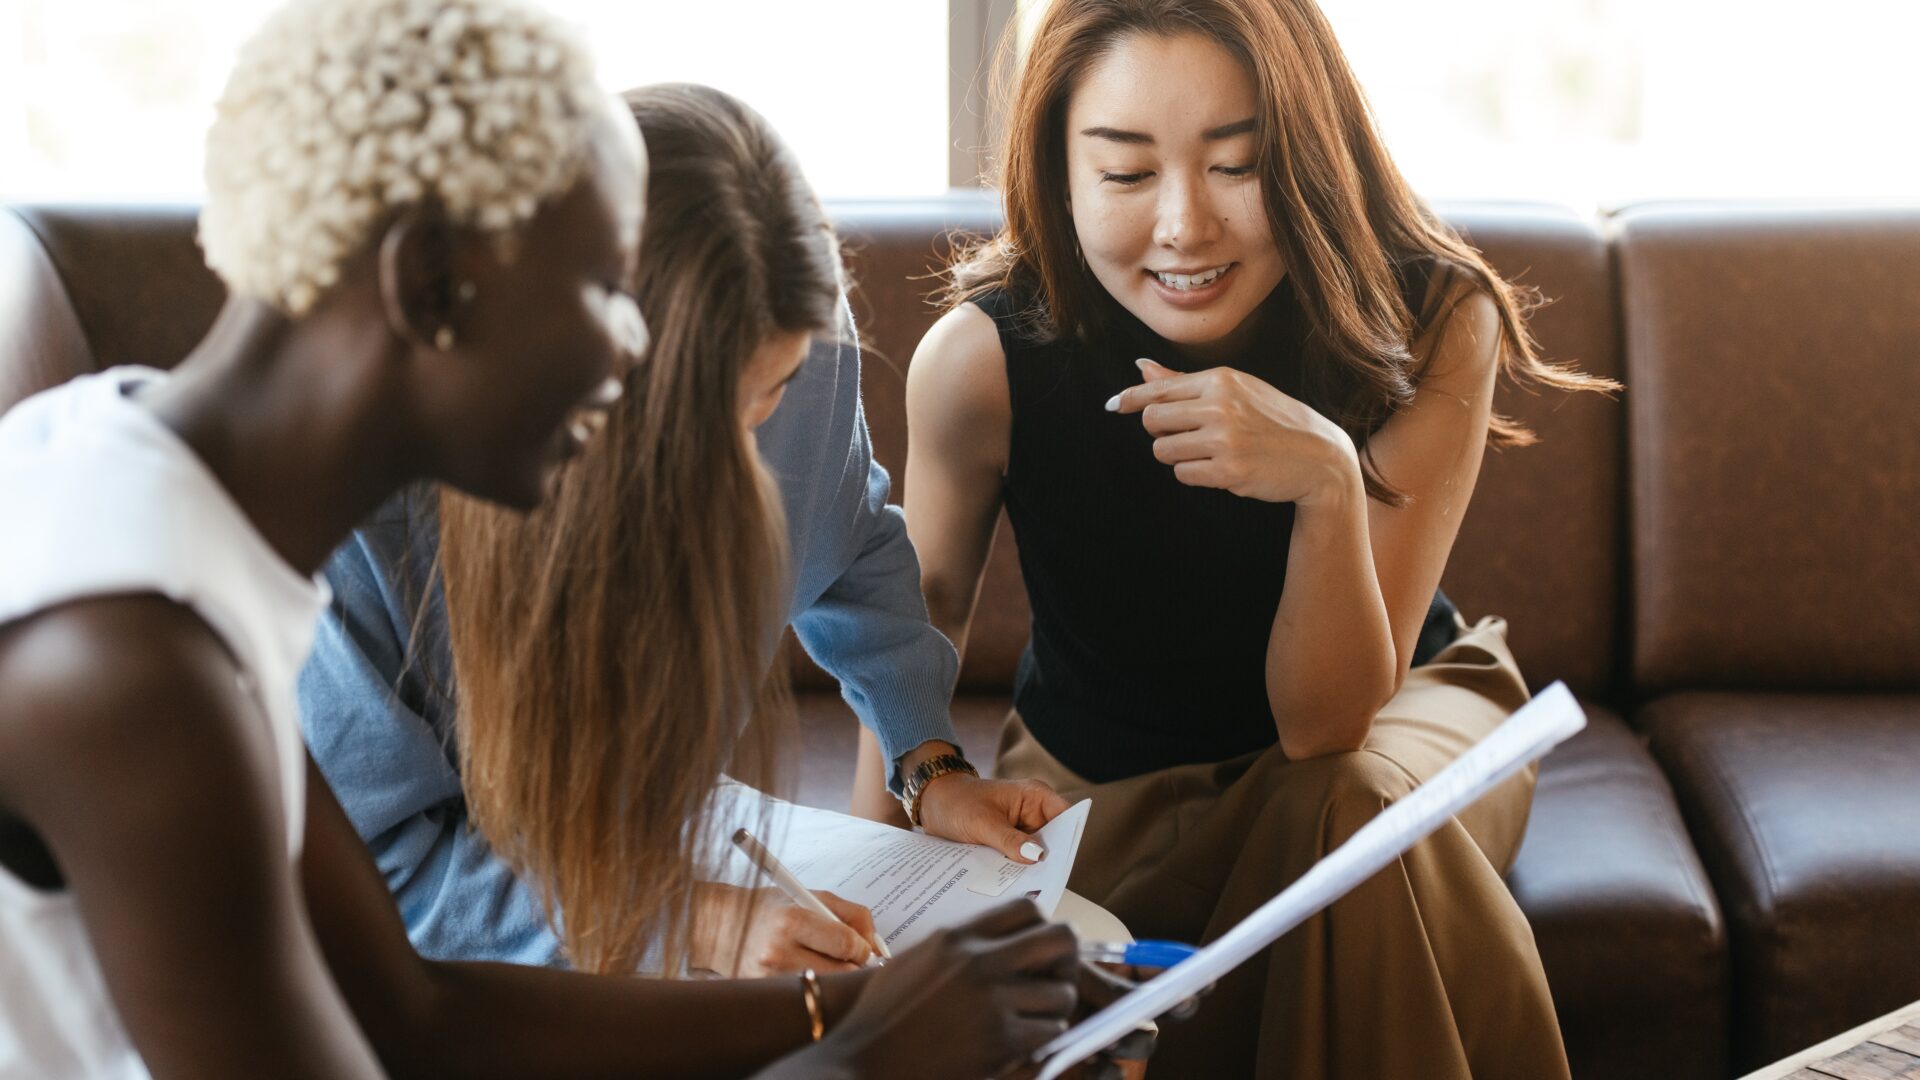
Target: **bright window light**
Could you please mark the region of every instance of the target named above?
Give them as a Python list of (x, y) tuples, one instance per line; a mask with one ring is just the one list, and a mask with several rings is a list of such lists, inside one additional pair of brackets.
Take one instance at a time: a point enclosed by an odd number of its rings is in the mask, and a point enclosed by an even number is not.
[[(1369, 96), (1392, 151), (1420, 191), (1432, 197), (1540, 198), (1587, 209), (1667, 197), (1920, 197), (1920, 67), (1910, 55), (1920, 36), (1920, 2), (1899, 0), (1446, 0), (1321, 0)], [(817, 190), (839, 197), (918, 196), (943, 190), (950, 174), (949, 18), (956, 0), (548, 0), (553, 8), (585, 28), (610, 87), (684, 79), (719, 85), (761, 110), (793, 145)], [(234, 48), (277, 0), (0, 0), (0, 197), (194, 197), (200, 191), (200, 144)], [(1000, 11), (1008, 0), (964, 0)], [(1042, 0), (1025, 0), (1021, 15), (1030, 18)]]
[[(947, 0), (829, 0), (825, 5), (778, 0), (547, 0), (548, 7), (583, 28), (610, 89), (663, 81), (698, 81), (727, 90), (761, 111), (793, 146), (815, 188), (828, 196), (925, 195), (945, 190), (947, 182)], [(205, 131), (236, 48), (279, 0), (0, 0), (0, 198), (194, 198), (202, 191), (201, 154)]]
[(1509, 0), (1321, 0), (1374, 107), (1390, 149), (1415, 186), (1428, 196), (1541, 198), (1587, 208), (1671, 197), (1920, 197), (1920, 139), (1913, 134), (1920, 107), (1920, 71), (1912, 52), (1920, 36), (1920, 3), (1874, 0)]

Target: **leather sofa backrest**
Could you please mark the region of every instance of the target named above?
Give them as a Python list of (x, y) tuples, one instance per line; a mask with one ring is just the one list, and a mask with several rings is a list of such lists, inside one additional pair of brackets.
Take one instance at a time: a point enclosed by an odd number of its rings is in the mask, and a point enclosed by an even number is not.
[[(1598, 696), (1611, 689), (1620, 675), (1624, 557), (1624, 409), (1618, 401), (1594, 392), (1533, 391), (1502, 378), (1495, 400), (1498, 411), (1523, 421), (1539, 439), (1535, 445), (1487, 454), (1472, 502), (1449, 560), (1442, 585), (1469, 619), (1493, 613), (1507, 617), (1515, 659), (1535, 687), (1560, 678), (1579, 694)], [(1530, 321), (1545, 359), (1623, 382), (1613, 274), (1606, 240), (1592, 220), (1555, 207), (1443, 203), (1436, 208), (1509, 280), (1539, 290), (1545, 304)]]
[[(85, 372), (128, 364), (167, 368), (181, 360), (206, 333), (225, 297), (224, 287), (206, 265), (195, 240), (197, 207), (185, 204), (150, 206), (74, 204), (16, 207), (15, 212), (43, 248), (84, 336), (89, 353), (58, 372), (48, 369), (30, 382), (30, 393)], [(0, 363), (10, 369), (16, 358), (4, 357)]]
[[(1543, 438), (1538, 446), (1490, 457), (1444, 584), (1470, 615), (1496, 611), (1512, 620), (1520, 663), (1538, 679), (1564, 678), (1585, 693), (1602, 688), (1612, 667), (1619, 582), (1619, 430), (1616, 407), (1591, 395), (1570, 398), (1503, 391), (1500, 408), (1527, 421)], [(14, 309), (0, 332), (32, 334), (39, 345), (10, 348), (0, 360), (0, 407), (82, 372), (131, 362), (168, 367), (186, 354), (210, 325), (225, 293), (194, 242), (194, 207), (79, 206), (18, 207), (0, 244), (23, 271), (12, 276)], [(938, 313), (927, 300), (948, 251), (950, 234), (981, 235), (998, 225), (998, 208), (989, 196), (962, 194), (939, 200), (834, 204), (855, 284), (854, 306), (866, 349), (864, 388), (876, 453), (901, 484), (905, 452), (904, 371), (914, 348)], [(1554, 301), (1534, 323), (1547, 353), (1603, 374), (1619, 373), (1605, 245), (1592, 225), (1564, 210), (1482, 206), (1448, 210), (1503, 272), (1542, 289)], [(1004, 522), (982, 588), (962, 680), (963, 688), (1005, 691), (1027, 637), (1027, 610), (1012, 540)], [(827, 686), (818, 674), (805, 674), (803, 683)]]
[[(1677, 686), (1913, 687), (1920, 684), (1920, 608), (1911, 590), (1920, 524), (1920, 461), (1912, 433), (1920, 391), (1920, 209), (1643, 206), (1618, 215), (1611, 244), (1589, 220), (1549, 207), (1444, 204), (1441, 209), (1506, 274), (1550, 297), (1534, 324), (1546, 353), (1594, 373), (1626, 376), (1626, 407), (1597, 397), (1501, 391), (1500, 406), (1537, 429), (1541, 445), (1490, 456), (1444, 583), (1467, 613), (1508, 616), (1522, 665), (1536, 682), (1562, 677), (1587, 694), (1613, 687), (1621, 642), (1633, 640), (1629, 682), (1641, 693)], [(0, 210), (0, 408), (76, 374), (127, 362), (171, 366), (193, 346), (215, 315), (224, 293), (197, 250), (193, 207), (38, 206)], [(942, 200), (833, 204), (856, 280), (855, 308), (868, 349), (864, 386), (877, 455), (902, 479), (904, 368), (936, 311), (927, 303), (952, 230), (983, 234), (999, 220), (991, 198), (962, 194)], [(1026, 635), (1026, 609), (1010, 539), (1003, 533), (987, 574), (962, 686), (1004, 692)], [(1631, 418), (1631, 574), (1624, 560), (1623, 425)]]
[[(1490, 455), (1443, 585), (1470, 617), (1493, 612), (1509, 618), (1521, 667), (1539, 682), (1561, 677), (1583, 694), (1603, 690), (1615, 672), (1620, 608), (1622, 421), (1620, 405), (1597, 395), (1532, 394), (1502, 389), (1498, 407), (1530, 424), (1542, 440), (1536, 446)], [(937, 286), (951, 231), (981, 235), (999, 224), (997, 205), (988, 196), (954, 195), (942, 200), (833, 206), (856, 282), (855, 311), (867, 351), (864, 368), (865, 404), (877, 456), (892, 471), (899, 497), (905, 456), (904, 371), (916, 344), (938, 314), (925, 298)], [(1440, 207), (1505, 275), (1541, 289), (1553, 302), (1538, 314), (1533, 325), (1547, 355), (1611, 377), (1620, 376), (1613, 284), (1605, 241), (1593, 224), (1569, 211), (1546, 207), (1480, 204)], [(1010, 532), (1003, 519), (976, 610), (961, 678), (963, 688), (1005, 692), (1028, 634), (1028, 613)]]
[[(914, 350), (939, 313), (928, 297), (941, 285), (937, 275), (955, 244), (997, 229), (1000, 219), (997, 202), (983, 194), (955, 193), (942, 199), (895, 203), (849, 203), (828, 205), (843, 242), (854, 286), (853, 304), (863, 346), (863, 398), (876, 456), (894, 477), (894, 501), (903, 499), (906, 449), (905, 374)], [(971, 627), (960, 678), (961, 690), (1009, 693), (1019, 656), (1027, 641), (1029, 612), (1010, 527), (1002, 515)]]
[(0, 211), (0, 412), (29, 395), (93, 369), (92, 353), (69, 295), (41, 240), (19, 213), (9, 208)]
[(1920, 391), (1920, 208), (1706, 207), (1675, 205), (1638, 207), (1619, 216), (1617, 239), (1630, 384), (1634, 682), (1645, 694), (1675, 687), (1920, 688)]

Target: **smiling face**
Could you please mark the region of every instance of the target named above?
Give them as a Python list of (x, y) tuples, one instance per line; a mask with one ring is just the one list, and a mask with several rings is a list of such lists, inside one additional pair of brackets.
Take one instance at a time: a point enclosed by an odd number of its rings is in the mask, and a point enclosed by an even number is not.
[(1064, 127), (1070, 213), (1087, 268), (1113, 298), (1156, 333), (1197, 359), (1215, 356), (1239, 346), (1254, 330), (1252, 316), (1286, 272), (1272, 236), (1255, 167), (1257, 98), (1251, 81), (1232, 53), (1205, 37), (1132, 34), (1117, 41), (1089, 70), (1069, 98)]
[(438, 399), (441, 478), (469, 493), (522, 509), (539, 504), (561, 465), (577, 455), (604, 425), (607, 410), (620, 398), (623, 377), (648, 347), (647, 327), (630, 292), (638, 253), (645, 195), (646, 157), (637, 128), (623, 112), (610, 107), (595, 133), (588, 162), (572, 190), (542, 209), (520, 233), (518, 257), (505, 267), (494, 263), (484, 244), (468, 246), (459, 280), (473, 291), (457, 322), (459, 344), (440, 358)]

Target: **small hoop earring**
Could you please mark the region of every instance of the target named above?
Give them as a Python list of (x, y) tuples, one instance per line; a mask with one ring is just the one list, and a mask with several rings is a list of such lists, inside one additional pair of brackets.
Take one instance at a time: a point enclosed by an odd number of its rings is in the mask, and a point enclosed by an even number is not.
[(455, 335), (451, 325), (442, 325), (434, 334), (433, 342), (437, 350), (444, 352), (448, 351), (455, 345)]

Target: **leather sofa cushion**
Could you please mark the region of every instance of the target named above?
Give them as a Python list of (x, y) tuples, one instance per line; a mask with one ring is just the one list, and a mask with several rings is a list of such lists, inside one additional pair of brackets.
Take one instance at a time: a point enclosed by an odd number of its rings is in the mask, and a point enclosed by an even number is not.
[(1920, 208), (1714, 208), (1654, 206), (1627, 211), (1616, 219), (1629, 383), (1634, 573), (1633, 682), (1642, 689), (1910, 689), (1920, 685), (1920, 608), (1913, 585), (1920, 528)]
[(1734, 1063), (1743, 1071), (1820, 1041), (1920, 997), (1920, 765), (1920, 694), (1880, 695), (1680, 693), (1654, 701), (1641, 714), (1653, 751), (1673, 780), (1695, 842), (1723, 905), (1731, 941)]
[(1727, 967), (1723, 922), (1705, 873), (1689, 841), (1674, 795), (1647, 750), (1616, 714), (1588, 703), (1589, 728), (1555, 750), (1542, 763), (1529, 828), (1507, 881), (1534, 928), (1576, 1080), (1718, 1080), (1725, 1075)]

